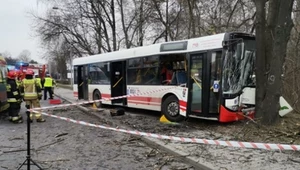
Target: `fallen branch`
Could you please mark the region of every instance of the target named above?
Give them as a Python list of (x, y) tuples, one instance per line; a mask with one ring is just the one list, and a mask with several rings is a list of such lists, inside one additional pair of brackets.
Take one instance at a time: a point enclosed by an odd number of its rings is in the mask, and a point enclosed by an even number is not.
[(147, 155), (146, 153), (146, 157), (152, 157), (156, 156), (156, 153), (153, 153), (154, 149), (152, 149)]
[(0, 146), (0, 148), (15, 148), (17, 147), (7, 146)]
[(41, 146), (36, 149), (37, 151), (41, 149), (42, 148), (53, 145), (60, 142), (64, 141), (64, 139), (60, 139), (60, 138), (56, 141), (51, 143)]
[(11, 141), (12, 140), (23, 140), (25, 138), (21, 137), (14, 137), (16, 138), (12, 138), (8, 139)]
[(164, 167), (162, 166), (165, 166), (170, 160), (169, 156), (164, 162), (158, 169), (159, 170), (160, 170)]
[(59, 134), (54, 137), (57, 138), (63, 136), (68, 135), (68, 133), (61, 133), (63, 134)]
[(43, 163), (52, 162), (65, 161), (71, 161), (68, 159), (58, 159), (56, 160), (42, 161), (38, 161), (36, 162)]
[(296, 163), (300, 163), (300, 160), (296, 160), (289, 157), (288, 156), (288, 160), (289, 160)]
[[(3, 153), (7, 153), (18, 152), (27, 151), (27, 149), (17, 149), (17, 150), (3, 151)], [(29, 150), (33, 150), (35, 149), (31, 149)]]

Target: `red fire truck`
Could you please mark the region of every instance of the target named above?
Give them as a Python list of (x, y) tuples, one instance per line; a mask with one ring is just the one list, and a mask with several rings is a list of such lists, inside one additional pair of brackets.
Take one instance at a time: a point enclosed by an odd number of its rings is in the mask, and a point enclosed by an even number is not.
[[(25, 73), (27, 69), (32, 69), (34, 71), (35, 75), (39, 75), (39, 77), (43, 80), (45, 76), (46, 69), (46, 65), (32, 64), (24, 62), (17, 62), (15, 65), (15, 70), (20, 70), (22, 73)], [(21, 77), (21, 79), (25, 78), (25, 74), (23, 74)]]

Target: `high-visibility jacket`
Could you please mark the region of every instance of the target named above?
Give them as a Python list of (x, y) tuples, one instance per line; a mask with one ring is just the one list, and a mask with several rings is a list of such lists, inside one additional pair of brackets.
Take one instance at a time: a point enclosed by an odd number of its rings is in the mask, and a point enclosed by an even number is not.
[(41, 79), (41, 78), (37, 77), (39, 78), (35, 78), (36, 80), (40, 86), (40, 88), (42, 88)]
[(7, 96), (8, 100), (6, 100), (10, 103), (21, 102), (21, 95), (17, 85), (16, 80), (12, 79), (7, 79), (7, 86), (6, 84), (7, 92)]
[(27, 78), (23, 79), (21, 84), (20, 87), (21, 95), (23, 96), (24, 100), (33, 100), (37, 99), (42, 96), (40, 85), (38, 83), (35, 79), (25, 79)]
[(55, 82), (51, 77), (47, 77), (45, 78), (44, 87), (54, 87), (52, 86), (56, 83)]
[(18, 89), (22, 81), (21, 79), (17, 79), (16, 82)]

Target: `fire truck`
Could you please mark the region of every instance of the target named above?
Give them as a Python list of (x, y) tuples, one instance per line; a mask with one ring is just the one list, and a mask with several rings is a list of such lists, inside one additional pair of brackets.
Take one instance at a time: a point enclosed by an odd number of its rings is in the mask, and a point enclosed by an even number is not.
[[(42, 79), (44, 79), (46, 70), (46, 65), (35, 64), (31, 64), (26, 62), (17, 62), (15, 65), (15, 70), (19, 70), (23, 73), (24, 73), (28, 70), (26, 69), (30, 69), (34, 71), (35, 75), (40, 75), (38, 76)], [(23, 74), (21, 78), (21, 79), (25, 78), (25, 74)]]

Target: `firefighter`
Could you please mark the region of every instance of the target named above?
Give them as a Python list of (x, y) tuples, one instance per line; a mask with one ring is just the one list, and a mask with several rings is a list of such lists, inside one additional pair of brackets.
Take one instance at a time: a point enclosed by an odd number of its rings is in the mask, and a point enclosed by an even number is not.
[(17, 78), (16, 82), (19, 88), (19, 84), (20, 85), (22, 80), (23, 72), (19, 70), (20, 71), (16, 71), (16, 77), (17, 75), (16, 79)]
[[(22, 81), (20, 85), (20, 88), (21, 94), (23, 97), (23, 99), (26, 103), (26, 108), (28, 109), (32, 108), (36, 108), (40, 107), (40, 103), (39, 100), (41, 100), (42, 96), (41, 89), (39, 83), (33, 78), (34, 74), (33, 70), (30, 70), (30, 69), (26, 71), (25, 77)], [(46, 120), (42, 118), (41, 114), (39, 113), (34, 112), (33, 114), (31, 111), (30, 116), (31, 123), (33, 120), (33, 116), (35, 116), (37, 122), (45, 122)]]
[(42, 89), (41, 78), (40, 79), (39, 75), (35, 75), (35, 78), (38, 83), (39, 84), (41, 89)]
[(56, 83), (55, 82), (51, 77), (50, 74), (46, 74), (44, 85), (44, 100), (46, 100), (47, 98), (47, 92), (49, 92), (50, 97), (49, 99), (53, 99), (53, 93), (52, 89)]
[(9, 116), (9, 120), (14, 123), (21, 123), (23, 122), (22, 118), (19, 114), (21, 106), (20, 107), (22, 100), (18, 86), (16, 81), (17, 73), (17, 72), (12, 70), (7, 73), (7, 94), (8, 102), (10, 105), (10, 107), (8, 109)]

